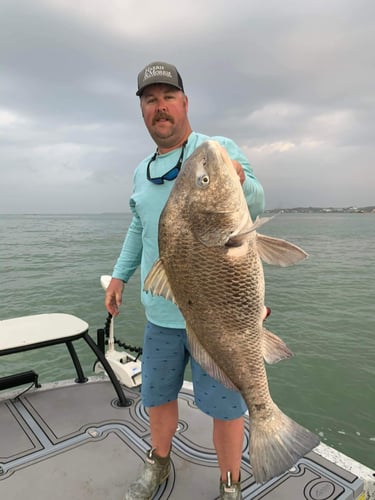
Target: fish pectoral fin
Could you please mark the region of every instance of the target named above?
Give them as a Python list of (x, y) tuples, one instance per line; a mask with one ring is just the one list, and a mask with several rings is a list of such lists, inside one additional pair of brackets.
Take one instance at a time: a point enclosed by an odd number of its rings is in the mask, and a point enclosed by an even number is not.
[(269, 331), (264, 328), (263, 327), (262, 347), (263, 357), (268, 364), (274, 364), (284, 359), (292, 357), (293, 353), (289, 349), (285, 343), (276, 335)]
[(154, 264), (147, 276), (144, 283), (144, 291), (149, 292), (153, 295), (157, 296), (161, 296), (168, 300), (169, 300), (176, 304), (175, 298), (170, 286), (168, 278), (166, 274), (164, 266), (160, 258), (154, 263)]
[(229, 238), (226, 244), (227, 247), (236, 246), (240, 246), (247, 238), (250, 233), (256, 230), (274, 217), (262, 217), (264, 218), (257, 217), (253, 223), (247, 213), (247, 217), (245, 217), (245, 223), (241, 223), (237, 229), (231, 233)]
[(232, 227), (232, 212), (225, 213), (221, 212), (211, 213), (205, 212), (195, 216), (195, 223), (192, 232), (195, 238), (207, 247), (220, 246), (240, 246), (250, 233), (256, 230), (271, 219), (272, 217), (257, 218), (253, 223), (246, 210), (237, 227)]
[(251, 227), (251, 231), (256, 230), (260, 227), (274, 218), (274, 216), (268, 217), (261, 217), (257, 216)]
[(238, 390), (238, 389), (224, 372), (215, 362), (199, 341), (197, 337), (192, 328), (186, 325), (186, 329), (189, 346), (191, 355), (200, 366), (213, 378), (222, 384), (226, 387), (233, 390)]
[(265, 262), (269, 264), (285, 267), (292, 265), (308, 257), (308, 254), (301, 248), (285, 240), (280, 239), (259, 234), (257, 234), (257, 247), (260, 258)]

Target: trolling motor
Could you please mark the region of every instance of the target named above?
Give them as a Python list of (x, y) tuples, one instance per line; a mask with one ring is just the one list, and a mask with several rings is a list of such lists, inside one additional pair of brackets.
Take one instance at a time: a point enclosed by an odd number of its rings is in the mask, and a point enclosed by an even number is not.
[[(123, 351), (117, 351), (115, 348), (114, 325), (114, 320), (112, 316), (109, 325), (109, 330), (108, 347), (105, 356), (107, 360), (120, 382), (127, 387), (132, 388), (139, 386), (142, 382), (141, 371), (141, 361), (128, 353)], [(104, 274), (100, 279), (103, 290), (106, 290), (112, 277)], [(104, 372), (105, 370), (100, 362), (96, 362), (94, 366), (94, 372), (97, 373)]]

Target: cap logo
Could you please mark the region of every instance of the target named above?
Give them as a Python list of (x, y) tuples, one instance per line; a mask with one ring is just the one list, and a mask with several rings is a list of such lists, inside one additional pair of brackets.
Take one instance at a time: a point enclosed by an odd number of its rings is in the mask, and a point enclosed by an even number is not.
[(145, 69), (143, 80), (144, 81), (145, 81), (150, 78), (155, 77), (161, 77), (159, 76), (166, 77), (172, 79), (173, 79), (173, 77), (170, 71), (166, 70), (165, 70), (164, 66), (150, 66)]
[(138, 89), (136, 93), (137, 96), (141, 96), (144, 90), (148, 85), (157, 84), (166, 84), (175, 87), (184, 92), (182, 79), (177, 70), (173, 65), (160, 61), (155, 61), (148, 64), (138, 75)]

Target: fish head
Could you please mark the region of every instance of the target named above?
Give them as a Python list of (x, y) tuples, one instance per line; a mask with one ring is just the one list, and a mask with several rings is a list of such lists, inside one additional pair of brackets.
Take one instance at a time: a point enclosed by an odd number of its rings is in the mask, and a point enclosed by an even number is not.
[(167, 204), (178, 207), (179, 213), (184, 215), (185, 220), (196, 239), (207, 246), (222, 246), (227, 244), (230, 239), (242, 233), (245, 228), (251, 227), (251, 220), (239, 177), (226, 150), (216, 141), (210, 140), (201, 144), (184, 163), (178, 176)]

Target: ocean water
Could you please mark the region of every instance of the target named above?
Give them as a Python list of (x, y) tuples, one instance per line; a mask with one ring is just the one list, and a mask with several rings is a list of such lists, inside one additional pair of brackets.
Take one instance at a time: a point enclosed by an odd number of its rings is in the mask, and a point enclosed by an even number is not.
[[(307, 260), (288, 269), (265, 265), (266, 287), (266, 304), (273, 310), (266, 327), (284, 339), (296, 356), (267, 368), (272, 397), (288, 415), (320, 435), (322, 441), (371, 468), (375, 468), (375, 239), (375, 214), (279, 214), (260, 229), (262, 233), (288, 240), (301, 246), (310, 255)], [(103, 304), (104, 294), (99, 282), (101, 274), (110, 274), (121, 247), (130, 219), (130, 214), (98, 214), (92, 215), (0, 215), (0, 318), (5, 319), (25, 315), (52, 312), (64, 312), (77, 315), (89, 323), (91, 335), (95, 338), (97, 328), (103, 328), (107, 314)], [(36, 369), (42, 382), (75, 377), (75, 373), (65, 345), (0, 358), (0, 376), (28, 369)], [(133, 345), (141, 345), (145, 315), (139, 300), (139, 276), (137, 272), (127, 286), (121, 313), (114, 325), (116, 337)], [(91, 352), (83, 342), (78, 348), (86, 374), (91, 375), (94, 360)]]

